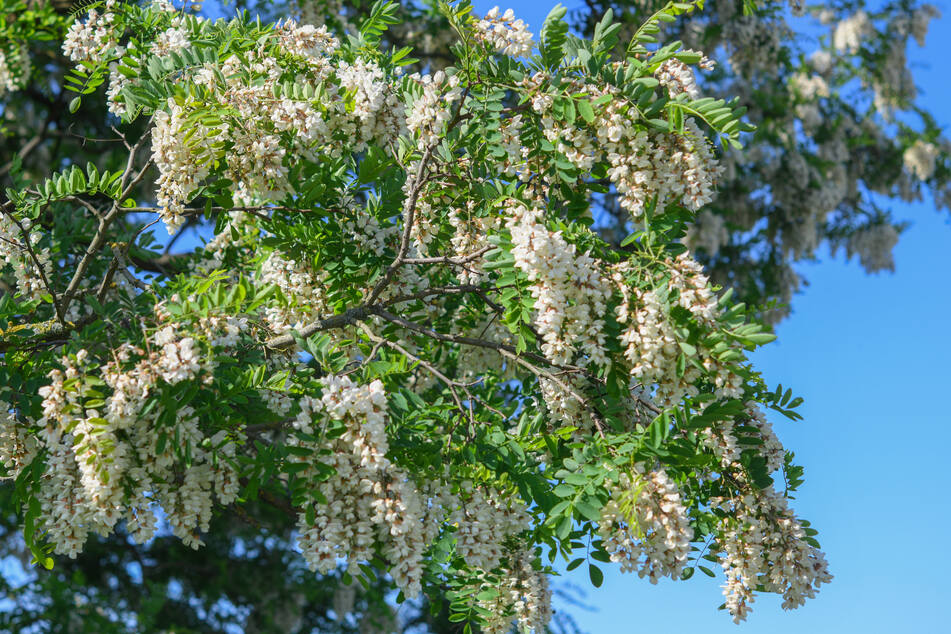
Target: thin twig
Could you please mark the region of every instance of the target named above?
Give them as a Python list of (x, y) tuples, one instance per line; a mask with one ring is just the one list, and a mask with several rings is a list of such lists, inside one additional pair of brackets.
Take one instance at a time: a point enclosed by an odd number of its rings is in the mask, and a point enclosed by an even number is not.
[(416, 205), (425, 180), (428, 163), (431, 158), (437, 144), (435, 141), (426, 148), (419, 162), (412, 186), (403, 206), (404, 228), (399, 249), (396, 257), (386, 270), (382, 278), (372, 290), (367, 300), (366, 304), (373, 304), (388, 285), (403, 262), (409, 250), (412, 228), (414, 224)]
[(506, 350), (500, 350), (500, 354), (510, 359), (529, 370), (538, 377), (543, 377), (554, 382), (556, 385), (569, 394), (583, 406), (589, 410), (598, 432), (599, 436), (604, 437), (604, 423), (600, 413), (595, 407), (591, 405), (588, 399), (581, 395), (568, 384), (560, 379), (554, 374), (544, 369), (533, 365), (518, 355)]
[(45, 271), (32, 247), (29, 234), (15, 215), (7, 209), (3, 209), (4, 213), (16, 224), (23, 238), (23, 245), (33, 262), (43, 283), (50, 295), (58, 319), (63, 326), (67, 325), (66, 316), (66, 306), (59, 300), (49, 280), (46, 275)]
[(402, 260), (403, 264), (446, 264), (456, 266), (461, 266), (476, 260), (495, 247), (490, 246), (484, 247), (473, 253), (463, 257), (456, 258), (445, 256), (418, 258), (406, 258)]
[(83, 257), (80, 261), (62, 298), (62, 310), (64, 314), (77, 291), (87, 270), (105, 242), (108, 229), (121, 210), (121, 203), (142, 179), (151, 163), (151, 158), (133, 178), (132, 174), (136, 156), (138, 151), (145, 142), (147, 137), (143, 135), (130, 150), (128, 160), (120, 182), (121, 193), (114, 201), (112, 206), (108, 213), (100, 218), (96, 233), (86, 250)]
[(469, 408), (464, 407), (463, 403), (458, 394), (456, 388), (459, 384), (446, 376), (434, 366), (426, 361), (408, 351), (398, 343), (387, 340), (374, 334), (364, 322), (361, 321), (356, 323), (370, 340), (388, 347), (398, 352), (408, 359), (419, 364), (447, 386), (454, 402), (461, 413), (469, 415), (471, 425), (475, 424), (474, 417), (471, 406), (471, 395), (467, 394), (470, 404)]

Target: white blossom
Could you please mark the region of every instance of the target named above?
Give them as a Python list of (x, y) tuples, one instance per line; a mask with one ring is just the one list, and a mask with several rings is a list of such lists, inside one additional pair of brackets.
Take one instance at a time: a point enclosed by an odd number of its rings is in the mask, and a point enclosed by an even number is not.
[(116, 45), (114, 27), (115, 14), (111, 12), (116, 0), (107, 0), (104, 13), (100, 14), (98, 10), (94, 8), (89, 11), (85, 22), (74, 21), (67, 32), (62, 52), (71, 60), (75, 62), (89, 61), (98, 62), (107, 57)]
[(917, 139), (914, 144), (907, 148), (903, 154), (903, 160), (906, 169), (921, 181), (925, 181), (933, 175), (939, 151), (936, 145)]
[(525, 273), (532, 284), (532, 295), (535, 299), (534, 322), (542, 338), (541, 348), (546, 357), (556, 364), (570, 363), (578, 351), (586, 356), (591, 364), (606, 365), (608, 361), (604, 351), (605, 339), (603, 316), (612, 293), (608, 280), (601, 274), (599, 262), (587, 254), (578, 254), (576, 246), (566, 242), (559, 232), (550, 231), (542, 222), (542, 212), (514, 203), (506, 209), (507, 225), (512, 237), (515, 265)]
[(649, 470), (642, 464), (637, 464), (631, 474), (621, 473), (617, 486), (612, 490), (610, 499), (602, 509), (599, 529), (604, 545), (613, 562), (619, 563), (622, 572), (637, 571), (640, 577), (646, 577), (654, 584), (664, 575), (677, 579), (687, 563), (693, 532), (678, 488), (663, 470)]
[(511, 8), (500, 15), (499, 7), (494, 7), (480, 20), (475, 25), (476, 38), (493, 47), (498, 52), (513, 57), (529, 57), (534, 47), (533, 36), (522, 19), (516, 19)]
[(837, 50), (849, 53), (856, 53), (864, 40), (874, 28), (868, 15), (864, 10), (860, 10), (851, 16), (839, 22), (833, 34), (833, 45)]

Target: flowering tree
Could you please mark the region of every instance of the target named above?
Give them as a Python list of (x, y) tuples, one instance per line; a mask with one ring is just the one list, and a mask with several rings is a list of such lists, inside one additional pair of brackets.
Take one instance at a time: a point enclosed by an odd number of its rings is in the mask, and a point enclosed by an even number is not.
[[(63, 83), (74, 93), (67, 110), (102, 136), (46, 128), (82, 149), (37, 177), (14, 157), (0, 219), (5, 291), (0, 301), (0, 461), (8, 480), (3, 509), (17, 517), (35, 562), (49, 568), (119, 530), (116, 548), (169, 538), (199, 550), (216, 528), (282, 563), (292, 539), (301, 567), (363, 586), (381, 604), (391, 586), (398, 602), (422, 596), (451, 623), (487, 632), (544, 631), (551, 618), (548, 576), (555, 561), (588, 566), (593, 585), (601, 585), (600, 561), (649, 579), (686, 579), (712, 561), (726, 572), (725, 607), (740, 622), (759, 591), (780, 593), (787, 609), (800, 606), (831, 578), (811, 528), (786, 505), (802, 476), (763, 415), (769, 408), (797, 420), (791, 390), (771, 389), (747, 361), (746, 352), (773, 339), (728, 292), (718, 293), (682, 242), (722, 175), (715, 145), (739, 147), (741, 107), (699, 94), (691, 70), (713, 65), (699, 52), (656, 42), (662, 24), (694, 11), (694, 4), (670, 3), (648, 18), (619, 50), (620, 25), (605, 18), (587, 41), (569, 37), (563, 10), (554, 10), (536, 39), (509, 11), (473, 18), (467, 2), (439, 5), (455, 36), (451, 64), (436, 73), (406, 73), (412, 51), (381, 46), (387, 27), (398, 24), (396, 5), (378, 1), (350, 37), (289, 19), (270, 25), (249, 15), (211, 22), (163, 1), (143, 6), (109, 1), (68, 24), (61, 50), (71, 63)], [(153, 227), (160, 222), (173, 235), (195, 218), (215, 226), (203, 249), (172, 255), (156, 252)], [(634, 230), (617, 245), (592, 230), (592, 208), (612, 196)], [(46, 42), (59, 18), (50, 9), (20, 14), (13, 31)], [(302, 604), (258, 627), (303, 629)], [(5, 86), (15, 94), (25, 73), (22, 55)], [(154, 605), (114, 620), (158, 618)], [(353, 609), (343, 597), (332, 611), (339, 620)], [(243, 518), (255, 530), (232, 531), (231, 517)]]

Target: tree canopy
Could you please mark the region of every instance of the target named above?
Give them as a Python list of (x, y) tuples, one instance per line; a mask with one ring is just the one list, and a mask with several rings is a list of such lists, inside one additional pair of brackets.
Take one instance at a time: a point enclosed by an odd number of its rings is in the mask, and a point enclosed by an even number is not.
[[(552, 619), (549, 577), (555, 563), (588, 567), (594, 586), (611, 562), (652, 581), (725, 571), (724, 607), (740, 622), (759, 591), (780, 593), (787, 609), (800, 606), (831, 578), (813, 529), (787, 505), (803, 476), (764, 416), (770, 410), (798, 420), (792, 390), (765, 384), (746, 353), (774, 339), (761, 322), (763, 301), (789, 295), (791, 263), (826, 240), (881, 259), (888, 214), (869, 216), (871, 171), (891, 164), (875, 190), (914, 196), (925, 186), (942, 192), (947, 175), (934, 122), (923, 112), (924, 132), (884, 122), (888, 113), (912, 109), (909, 94), (895, 96), (871, 79), (860, 87), (845, 60), (868, 53), (862, 39), (882, 16), (858, 17), (835, 31), (824, 54), (795, 58), (779, 38), (774, 62), (741, 44), (776, 36), (781, 16), (701, 11), (696, 4), (670, 2), (651, 11), (576, 17), (589, 39), (571, 35), (565, 9), (555, 8), (536, 36), (508, 10), (474, 17), (467, 2), (439, 3), (426, 25), (444, 25), (432, 43), (404, 19), (420, 9), (382, 2), (340, 11), (295, 9), (296, 18), (243, 13), (214, 21), (165, 1), (142, 5), (109, 1), (70, 14), (54, 4), (11, 3), (0, 36), (0, 91), (6, 128), (0, 225), (0, 453), (5, 539), (20, 529), (42, 582), (11, 591), (22, 599), (2, 616), (11, 627), (69, 631), (72, 618), (102, 630), (148, 629), (290, 631), (422, 628), (543, 631)], [(186, 224), (209, 227), (208, 243), (195, 251), (164, 250), (154, 232), (159, 223), (176, 236)], [(845, 88), (876, 92), (879, 121), (848, 105)], [(931, 10), (915, 8), (905, 36), (920, 34)], [(388, 600), (415, 606), (395, 618)], [(247, 588), (252, 575), (268, 586)]]

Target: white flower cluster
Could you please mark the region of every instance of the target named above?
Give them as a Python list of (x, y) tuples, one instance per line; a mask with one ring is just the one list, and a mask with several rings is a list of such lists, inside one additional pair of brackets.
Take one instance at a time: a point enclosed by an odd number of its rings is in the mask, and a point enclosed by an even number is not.
[(173, 26), (165, 30), (159, 34), (151, 46), (152, 53), (159, 56), (165, 56), (171, 53), (182, 51), (190, 46), (190, 41), (187, 32), (180, 25), (180, 20), (176, 18), (173, 22)]
[(25, 425), (18, 421), (9, 403), (0, 400), (0, 464), (7, 472), (6, 478), (15, 479), (25, 467), (29, 465), (38, 452), (39, 445), (34, 436), (30, 433)]
[(715, 256), (724, 245), (728, 244), (730, 236), (725, 217), (706, 209), (697, 214), (695, 222), (691, 224), (684, 239), (685, 244), (694, 252), (701, 250), (710, 256)]
[[(407, 131), (415, 136), (417, 149), (424, 152), (433, 147), (444, 132), (445, 126), (452, 118), (452, 105), (461, 98), (462, 92), (458, 75), (447, 76), (443, 71), (437, 71), (433, 76), (413, 74), (409, 79), (422, 88), (422, 94), (414, 98), (407, 114), (405, 123)], [(418, 197), (411, 228), (411, 235), (416, 252), (414, 255), (427, 255), (428, 247), (435, 237), (440, 228), (434, 217), (443, 215), (434, 209), (434, 205), (440, 205), (444, 202), (441, 196), (427, 196), (423, 194)], [(420, 163), (418, 159), (410, 162), (406, 170), (407, 176), (403, 190), (408, 197), (414, 184)]]
[(530, 209), (519, 203), (511, 202), (505, 211), (513, 245), (512, 253), (517, 268), (524, 272), (532, 283), (532, 295), (535, 299), (534, 312), (534, 323), (542, 339), (541, 348), (546, 358), (557, 364), (570, 364), (578, 352), (585, 354), (588, 363), (605, 366), (609, 362), (604, 349), (606, 335), (603, 317), (612, 294), (612, 287), (601, 273), (601, 263), (586, 253), (578, 255), (576, 246), (567, 242), (560, 233), (549, 230), (542, 222), (543, 214), (539, 209)]
[[(298, 523), (298, 543), (310, 568), (325, 573), (336, 567), (338, 559), (346, 558), (349, 572), (357, 574), (359, 563), (372, 560), (378, 543), (391, 566), (389, 571), (398, 587), (409, 597), (417, 596), (421, 589), (422, 556), (438, 531), (438, 524), (429, 503), (410, 478), (387, 458), (388, 444), (385, 428), (386, 397), (379, 379), (366, 386), (355, 385), (348, 377), (331, 376), (323, 379), (324, 392), (320, 400), (305, 397), (301, 402), (301, 411), (294, 423), (295, 428), (309, 435), (322, 430), (329, 421), (342, 421), (346, 430), (326, 448), (303, 440), (297, 444), (314, 450), (314, 458), (298, 458), (303, 461), (317, 461), (333, 469), (333, 475), (317, 485), (317, 490), (327, 503), (312, 502), (313, 523), (308, 521), (306, 509), (300, 513)], [(437, 502), (431, 507), (442, 508)]]
[(743, 424), (757, 427), (759, 444), (757, 451), (766, 461), (766, 467), (769, 472), (774, 472), (782, 467), (785, 457), (785, 449), (774, 432), (772, 426), (756, 402), (746, 402), (746, 417), (742, 420)]
[(702, 323), (709, 326), (714, 326), (719, 313), (718, 300), (710, 287), (708, 279), (699, 263), (687, 255), (683, 254), (669, 262), (670, 288), (675, 289), (679, 292), (677, 300), (678, 305), (688, 310)]
[(870, 225), (861, 229), (849, 237), (846, 248), (849, 258), (857, 253), (864, 269), (869, 272), (884, 270), (894, 271), (895, 265), (893, 250), (899, 239), (899, 232), (894, 226), (886, 222)]
[(144, 357), (146, 352), (127, 343), (120, 346), (115, 352), (116, 360), (101, 367), (101, 378), (112, 390), (112, 394), (107, 398), (104, 416), (111, 426), (117, 429), (124, 429), (135, 423), (138, 415), (158, 378), (157, 368), (152, 363), (144, 361), (136, 365), (133, 371), (124, 371), (120, 365), (126, 363), (134, 356)]
[[(453, 235), (450, 240), (454, 256), (458, 258), (469, 258), (478, 251), (488, 246), (488, 235), (497, 232), (501, 224), (501, 218), (495, 214), (481, 217), (474, 214), (471, 203), (466, 211), (455, 207), (450, 209), (448, 216), (448, 221), (453, 230)], [(477, 260), (471, 260), (461, 267), (457, 268), (456, 273), (461, 284), (479, 284), (485, 277), (481, 263)]]
[(531, 518), (524, 505), (515, 496), (505, 495), (494, 489), (482, 487), (474, 487), (468, 482), (463, 485), (466, 493), (462, 494), (460, 506), (450, 513), (448, 523), (458, 527), (455, 533), (456, 545), (456, 553), (465, 560), (469, 566), (490, 572), (499, 565), (505, 554), (504, 545), (506, 541), (531, 527)]
[[(226, 176), (236, 184), (234, 198), (237, 204), (253, 205), (264, 200), (278, 200), (293, 190), (288, 178), (288, 168), (284, 163), (286, 151), (277, 135), (271, 134), (259, 134), (253, 135), (235, 132), (233, 136), (233, 145), (229, 157)], [(286, 109), (275, 110), (275, 116), (279, 117), (286, 113)]]
[(266, 308), (265, 318), (269, 326), (276, 332), (285, 332), (292, 329), (297, 330), (318, 315), (331, 313), (324, 295), (326, 272), (317, 273), (308, 266), (285, 257), (275, 249), (261, 265), (260, 280), (263, 284), (274, 284), (288, 301), (287, 305), (272, 304)]
[(663, 469), (648, 470), (643, 463), (638, 463), (631, 474), (621, 473), (618, 483), (611, 492), (610, 499), (602, 509), (599, 530), (605, 547), (613, 562), (620, 563), (621, 572), (637, 571), (640, 577), (647, 577), (654, 584), (664, 575), (677, 579), (687, 563), (694, 532), (692, 528), (678, 488)]
[[(157, 520), (154, 509), (160, 506), (175, 535), (192, 548), (201, 545), (199, 531), (206, 531), (210, 520), (213, 494), (223, 505), (232, 502), (238, 493), (238, 478), (227, 458), (233, 456), (240, 433), (219, 431), (207, 439), (191, 407), (181, 407), (175, 414), (173, 423), (158, 424), (159, 409), (143, 414), (147, 401), (159, 379), (176, 382), (193, 377), (199, 366), (194, 358), (194, 339), (180, 337), (169, 327), (157, 331), (152, 342), (159, 349), (149, 354), (126, 343), (114, 351), (112, 360), (98, 368), (85, 350), (62, 360), (64, 371), (52, 370), (49, 384), (39, 389), (43, 407), (39, 439), (48, 455), (40, 496), (42, 524), (56, 552), (75, 557), (91, 531), (106, 535), (123, 518), (131, 535), (140, 542), (152, 538)], [(187, 444), (192, 459), (186, 468), (175, 455)], [(169, 440), (174, 436), (180, 441), (177, 447)], [(103, 395), (101, 385), (112, 392)]]
[[(18, 292), (28, 298), (38, 298), (47, 292), (43, 277), (50, 280), (53, 270), (49, 247), (37, 248), (42, 239), (43, 233), (32, 228), (30, 219), (19, 220), (22, 231), (15, 221), (6, 215), (1, 215), (0, 220), (0, 260), (12, 267)], [(27, 238), (34, 256), (23, 242), (23, 232), (28, 232)], [(42, 269), (37, 269), (37, 261)]]
[(161, 351), (157, 361), (159, 376), (169, 384), (174, 384), (194, 378), (201, 368), (200, 357), (200, 350), (196, 349), (197, 343), (192, 337), (179, 337), (174, 327), (170, 325), (158, 331), (153, 338), (156, 345), (160, 347)]
[(14, 71), (9, 64), (6, 55), (3, 51), (0, 51), (0, 97), (7, 92), (11, 92), (17, 89), (17, 82), (15, 76)]
[(552, 617), (551, 594), (547, 575), (543, 572), (535, 569), (532, 563), (535, 558), (528, 552), (523, 549), (511, 556), (512, 561), (501, 578), (493, 579), (483, 578), (479, 586), (482, 595), (489, 598), (477, 599), (477, 605), (485, 611), (485, 622), (481, 630), (487, 634), (507, 634), (512, 631), (513, 621), (519, 634), (542, 634), (548, 631), (547, 627)]
[(801, 100), (812, 102), (819, 98), (829, 97), (830, 93), (828, 85), (824, 78), (818, 74), (809, 74), (801, 72), (792, 76), (789, 80), (789, 86)]
[(723, 588), (727, 608), (737, 623), (745, 620), (755, 596), (754, 591), (760, 584), (768, 591), (780, 593), (783, 597), (783, 608), (788, 609), (799, 607), (809, 598), (813, 598), (821, 584), (831, 582), (832, 576), (823, 553), (805, 541), (807, 534), (802, 524), (788, 507), (786, 498), (770, 487), (762, 490), (752, 490), (738, 498), (726, 500), (712, 500), (728, 514), (720, 523), (718, 541), (723, 549), (721, 560), (726, 576), (726, 583)]
[[(704, 445), (718, 457), (722, 467), (740, 467), (738, 463), (742, 449), (739, 444), (734, 430), (737, 425), (756, 428), (756, 452), (765, 459), (767, 471), (771, 473), (781, 468), (785, 458), (785, 450), (759, 406), (754, 402), (746, 402), (746, 412), (736, 420), (732, 419), (718, 421), (715, 426), (704, 429), (701, 434)], [(750, 437), (748, 432), (745, 436)]]
[(741, 449), (737, 444), (737, 439), (733, 431), (735, 424), (733, 420), (728, 418), (702, 430), (700, 434), (702, 444), (713, 453), (719, 460), (722, 467), (728, 467), (739, 461), (741, 454)]
[(685, 93), (692, 99), (698, 99), (701, 94), (696, 82), (696, 77), (692, 68), (678, 59), (672, 58), (660, 64), (655, 74), (659, 82), (666, 87), (672, 97)]
[[(372, 141), (387, 143), (405, 131), (405, 110), (396, 86), (375, 62), (362, 59), (335, 62), (330, 58), (340, 45), (325, 29), (288, 21), (278, 25), (273, 36), (281, 47), (304, 61), (307, 72), (297, 75), (295, 82), (313, 88), (316, 94), (310, 99), (288, 99), (280, 82), (285, 72), (278, 59), (269, 55), (264, 45), (247, 53), (244, 60), (233, 55), (218, 66), (210, 64), (190, 70), (185, 78), (207, 89), (209, 93), (200, 103), (191, 98), (181, 103), (169, 101), (166, 111), (157, 111), (153, 133), (153, 159), (160, 171), (158, 199), (162, 217), (171, 232), (181, 226), (183, 206), (207, 174), (210, 163), (223, 160), (238, 204), (250, 206), (280, 200), (295, 189), (288, 179), (288, 157), (339, 156), (345, 147), (358, 153)], [(184, 28), (172, 26), (155, 44), (161, 52), (188, 45)], [(191, 112), (210, 108), (236, 114), (208, 127), (197, 121), (186, 121)], [(116, 77), (113, 102), (127, 81)], [(116, 102), (111, 110), (121, 114), (125, 108)]]
[[(539, 93), (533, 97), (533, 110), (541, 115), (540, 120), (541, 128), (545, 137), (555, 148), (561, 154), (580, 171), (589, 171), (603, 155), (597, 144), (597, 140), (587, 127), (578, 125), (567, 125), (554, 117), (551, 108), (553, 101), (551, 95)], [(510, 158), (506, 165), (508, 171), (513, 171), (510, 163), (519, 156), (524, 156), (526, 152), (508, 150)], [(593, 92), (593, 87), (575, 81), (571, 88), (588, 93)], [(507, 136), (514, 132), (521, 134), (522, 122), (520, 116), (514, 130), (505, 132)], [(545, 76), (539, 73), (531, 80), (540, 84)], [(521, 139), (505, 139), (509, 143), (522, 145)], [(525, 170), (514, 169), (524, 179), (528, 176)]]
[(500, 8), (496, 6), (488, 12), (484, 18), (476, 23), (475, 28), (476, 39), (494, 47), (497, 52), (514, 57), (526, 57), (530, 56), (534, 47), (533, 35), (521, 19), (516, 19), (511, 8), (500, 15)]
[(149, 4), (149, 8), (155, 11), (160, 12), (164, 12), (173, 13), (178, 12), (171, 0), (152, 0)]
[(874, 31), (874, 27), (868, 15), (864, 10), (860, 10), (851, 16), (839, 22), (833, 34), (833, 45), (836, 50), (849, 53), (856, 53), (859, 49), (863, 41), (870, 33)]
[[(434, 240), (440, 228), (437, 219), (442, 215), (440, 210), (434, 209), (434, 203), (437, 208), (443, 206), (442, 196), (431, 196), (421, 195), (417, 201), (410, 230), (413, 243), (413, 256), (424, 256), (429, 254), (429, 246)], [(412, 161), (408, 177), (404, 185), (404, 190), (408, 195), (415, 179), (414, 175), (420, 162)]]
[(699, 378), (699, 371), (693, 366), (687, 366), (682, 377), (678, 376), (677, 361), (680, 351), (676, 334), (668, 319), (667, 307), (656, 291), (634, 288), (633, 295), (637, 309), (627, 318), (625, 304), (619, 307), (619, 323), (630, 323), (621, 336), (621, 342), (625, 347), (624, 356), (631, 365), (631, 376), (644, 386), (657, 385), (655, 398), (659, 404), (666, 406), (678, 402), (684, 395), (695, 396), (698, 390), (692, 383)]
[[(618, 321), (622, 324), (629, 324), (622, 334), (621, 343), (625, 346), (624, 357), (631, 365), (631, 375), (645, 388), (656, 384), (655, 401), (664, 406), (675, 404), (685, 395), (693, 397), (700, 393), (696, 383), (703, 373), (689, 362), (682, 368), (678, 368), (678, 360), (683, 352), (674, 326), (670, 321), (669, 302), (688, 310), (700, 324), (714, 329), (720, 311), (717, 300), (700, 265), (684, 253), (667, 264), (670, 279), (665, 293), (660, 289), (627, 289), (622, 271), (616, 271), (613, 278), (626, 298), (617, 308)], [(703, 369), (714, 385), (716, 397), (735, 398), (743, 394), (743, 382), (741, 377), (733, 372), (710, 351), (702, 346), (696, 346)], [(739, 348), (739, 344), (734, 342), (733, 347)]]
[(929, 4), (925, 4), (914, 10), (911, 20), (910, 31), (918, 46), (924, 47), (931, 20), (935, 19), (941, 16), (941, 12), (936, 6)]
[[(210, 131), (198, 122), (186, 122), (186, 111), (173, 98), (168, 101), (169, 113), (158, 109), (154, 116), (155, 123), (152, 129), (152, 159), (160, 173), (157, 183), (156, 201), (161, 208), (160, 215), (171, 235), (185, 222), (183, 214), (184, 205), (209, 171), (209, 160), (213, 154)], [(185, 134), (196, 131), (190, 142), (186, 143)]]
[(903, 161), (906, 169), (917, 178), (922, 181), (929, 179), (934, 173), (937, 158), (939, 154), (939, 150), (934, 144), (918, 139), (915, 143), (906, 149), (903, 154)]
[(374, 62), (358, 58), (354, 63), (340, 62), (336, 74), (342, 88), (353, 97), (353, 108), (352, 115), (355, 119), (355, 130), (353, 151), (358, 152), (366, 148), (366, 144), (372, 140), (394, 140), (404, 129), (405, 119), (404, 108), (397, 93), (387, 82), (383, 70)]
[(276, 31), (282, 45), (288, 52), (306, 59), (319, 68), (329, 68), (326, 57), (339, 48), (339, 40), (331, 34), (324, 25), (318, 26), (311, 24), (299, 24), (293, 20), (287, 20), (277, 25)]
[(116, 15), (110, 10), (116, 5), (116, 0), (107, 0), (104, 7), (105, 12), (101, 14), (95, 8), (90, 10), (85, 22), (74, 21), (67, 32), (63, 47), (63, 53), (73, 62), (91, 61), (95, 62), (102, 61), (116, 45), (114, 21)]
[(905, 42), (894, 44), (887, 50), (884, 63), (878, 69), (878, 73), (873, 77), (871, 82), (874, 94), (873, 102), (878, 111), (886, 121), (890, 122), (894, 121), (894, 110), (901, 108), (902, 104), (914, 100), (917, 95), (917, 89), (908, 63)]
[(414, 75), (409, 77), (422, 87), (422, 95), (416, 98), (406, 117), (406, 126), (410, 132), (418, 134), (417, 148), (423, 150), (434, 143), (451, 117), (451, 106), (462, 97), (462, 91), (458, 75), (447, 76), (442, 70), (432, 75)]
[(199, 325), (206, 336), (210, 345), (217, 348), (232, 348), (238, 344), (241, 334), (248, 329), (248, 319), (244, 317), (229, 316), (209, 316), (200, 318)]
[(650, 134), (639, 127), (632, 118), (633, 108), (622, 99), (616, 99), (605, 107), (604, 111), (595, 121), (598, 145), (606, 154), (610, 166), (608, 176), (621, 196), (620, 206), (629, 211), (635, 220), (642, 215), (647, 204), (655, 200), (658, 212), (669, 202), (680, 200), (686, 208), (696, 211), (713, 200), (715, 181), (722, 171), (713, 154), (709, 142), (692, 118), (684, 120), (684, 134)]
[(516, 176), (523, 182), (530, 178), (531, 172), (524, 163), (531, 150), (522, 142), (523, 126), (525, 121), (521, 113), (503, 120), (500, 132), (502, 136), (501, 144), (506, 153), (506, 157), (502, 164), (502, 173), (508, 176)]
[(131, 83), (129, 78), (122, 74), (119, 70), (119, 63), (114, 61), (110, 63), (109, 67), (110, 71), (108, 85), (106, 93), (108, 111), (120, 118), (129, 113), (123, 101), (119, 100), (122, 90)]
[(399, 235), (399, 228), (393, 224), (382, 225), (378, 219), (366, 210), (355, 205), (352, 200), (348, 200), (343, 206), (352, 213), (340, 221), (341, 228), (347, 237), (362, 248), (368, 249), (378, 256), (383, 256), (388, 246), (394, 246)]
[(551, 418), (551, 423), (561, 423), (566, 426), (576, 427), (575, 436), (580, 439), (595, 429), (594, 420), (591, 412), (579, 398), (584, 398), (584, 381), (578, 374), (559, 376), (560, 382), (543, 376), (538, 379), (544, 405)]
[[(117, 476), (128, 460), (127, 452), (116, 446), (115, 430), (109, 428), (96, 410), (83, 408), (83, 381), (87, 363), (86, 351), (79, 351), (75, 361), (67, 357), (62, 360), (65, 371), (54, 370), (49, 373), (50, 384), (39, 389), (39, 395), (43, 397), (43, 417), (37, 422), (42, 428), (40, 438), (47, 450), (46, 472), (43, 477), (47, 484), (40, 490), (41, 510), (55, 552), (75, 557), (91, 530), (106, 535), (119, 518), (122, 483)], [(111, 455), (107, 457), (102, 453), (107, 447)]]
[(6, 52), (0, 48), (0, 98), (7, 92), (12, 92), (19, 89), (30, 75), (31, 69), (29, 52), (25, 44), (13, 50), (9, 48)]

